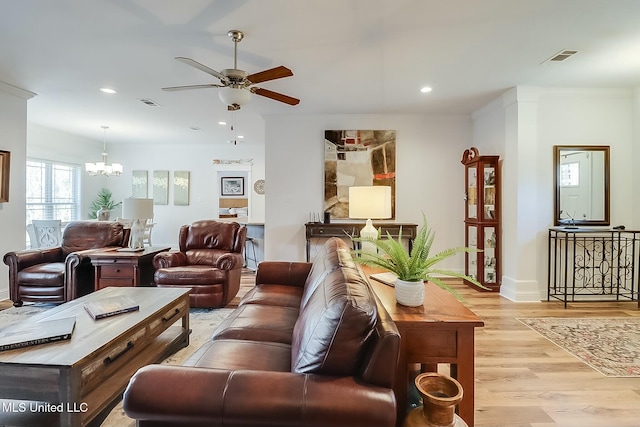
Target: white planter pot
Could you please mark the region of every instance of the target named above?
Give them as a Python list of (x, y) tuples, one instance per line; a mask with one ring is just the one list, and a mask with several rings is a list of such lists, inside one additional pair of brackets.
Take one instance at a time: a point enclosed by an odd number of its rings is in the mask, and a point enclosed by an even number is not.
[(395, 285), (395, 294), (397, 302), (402, 305), (414, 307), (423, 305), (424, 301), (425, 287), (423, 282), (421, 281), (416, 282), (397, 279)]

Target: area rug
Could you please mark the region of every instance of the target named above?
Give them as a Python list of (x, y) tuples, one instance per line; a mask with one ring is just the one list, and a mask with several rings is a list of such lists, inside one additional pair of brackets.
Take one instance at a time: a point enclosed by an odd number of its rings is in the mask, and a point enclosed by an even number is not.
[(605, 376), (610, 377), (640, 377), (640, 318), (520, 318), (519, 321)]

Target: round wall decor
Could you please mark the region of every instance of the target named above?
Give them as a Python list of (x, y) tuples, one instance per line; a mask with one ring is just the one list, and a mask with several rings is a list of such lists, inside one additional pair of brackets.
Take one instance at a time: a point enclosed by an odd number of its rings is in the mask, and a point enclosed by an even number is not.
[(264, 188), (265, 184), (265, 180), (263, 179), (258, 179), (254, 184), (254, 191), (258, 194), (264, 194), (265, 190)]

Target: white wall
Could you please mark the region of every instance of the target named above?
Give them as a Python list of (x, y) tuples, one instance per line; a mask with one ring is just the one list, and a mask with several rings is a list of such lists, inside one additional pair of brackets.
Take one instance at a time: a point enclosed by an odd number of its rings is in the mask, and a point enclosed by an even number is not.
[[(323, 212), (324, 164), (324, 131), (332, 129), (381, 129), (396, 130), (397, 180), (396, 221), (421, 224), (423, 211), (436, 233), (434, 251), (464, 244), (464, 169), (460, 161), (463, 152), (471, 144), (471, 121), (469, 116), (428, 116), (387, 115), (381, 116), (355, 115), (325, 115), (289, 116), (265, 116), (266, 136), (266, 201), (265, 258), (273, 260), (305, 260), (305, 238), (304, 225), (309, 219), (310, 212)], [(463, 271), (463, 255), (445, 261), (447, 268)]]
[[(605, 90), (538, 88), (526, 88), (525, 92), (537, 93), (528, 100), (536, 103), (536, 112), (517, 125), (523, 128), (532, 129), (534, 147), (520, 147), (526, 150), (533, 150), (531, 156), (518, 159), (519, 164), (503, 164), (503, 194), (530, 197), (535, 201), (535, 213), (518, 214), (517, 209), (505, 212), (509, 205), (503, 203), (503, 231), (508, 220), (514, 224), (510, 229), (533, 227), (535, 238), (535, 258), (530, 261), (536, 277), (514, 277), (513, 280), (526, 282), (535, 279), (542, 299), (546, 299), (548, 254), (547, 250), (548, 228), (553, 226), (553, 203), (554, 197), (553, 176), (553, 145), (609, 145), (611, 149), (611, 225), (625, 224), (628, 229), (639, 229), (640, 213), (639, 172), (632, 165), (637, 164), (640, 148), (634, 132), (639, 123), (638, 116), (640, 96), (626, 90)], [(505, 130), (509, 125), (507, 111), (500, 99), (474, 113), (473, 143), (485, 154), (490, 148), (502, 156), (507, 152)], [(503, 233), (503, 255), (516, 253), (524, 243), (518, 241), (520, 236)], [(518, 174), (525, 168), (534, 171), (533, 179), (519, 179)], [(524, 115), (520, 113), (516, 120), (523, 120)], [(503, 256), (503, 264), (509, 258)], [(528, 182), (536, 183), (532, 187)]]
[[(110, 160), (124, 163), (124, 174), (118, 178), (110, 177), (108, 188), (113, 191), (115, 200), (131, 197), (132, 189), (132, 170), (147, 170), (149, 179), (148, 195), (152, 198), (152, 179), (154, 170), (168, 170), (170, 179), (168, 205), (154, 205), (154, 218), (156, 225), (153, 230), (152, 239), (153, 244), (165, 244), (177, 247), (179, 227), (197, 220), (217, 218), (219, 187), (218, 173), (224, 165), (213, 165), (213, 159), (237, 160), (242, 159), (253, 159), (250, 176), (252, 182), (245, 182), (245, 194), (251, 193), (251, 209), (249, 222), (264, 222), (264, 196), (255, 194), (252, 183), (259, 179), (264, 179), (264, 145), (259, 141), (255, 143), (243, 143), (235, 146), (222, 142), (212, 142), (208, 144), (194, 144), (186, 145), (178, 143), (174, 145), (114, 144), (108, 147)], [(190, 202), (188, 206), (175, 206), (172, 182), (173, 171), (190, 171)]]
[[(0, 203), (0, 255), (25, 248), (25, 228), (26, 214), (25, 179), (27, 119), (27, 102), (34, 94), (0, 82), (0, 129), (2, 129), (2, 138), (0, 142), (0, 150), (10, 151), (10, 177), (9, 198), (7, 203)], [(0, 274), (0, 300), (9, 298), (8, 268), (3, 262)]]

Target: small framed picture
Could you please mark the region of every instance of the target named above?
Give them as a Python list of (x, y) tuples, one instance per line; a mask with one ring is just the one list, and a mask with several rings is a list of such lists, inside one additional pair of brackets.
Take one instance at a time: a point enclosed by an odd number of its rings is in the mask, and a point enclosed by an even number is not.
[(8, 151), (0, 150), (0, 203), (5, 203), (9, 201), (9, 190), (10, 168), (10, 152)]
[(244, 177), (221, 177), (221, 196), (244, 196)]

